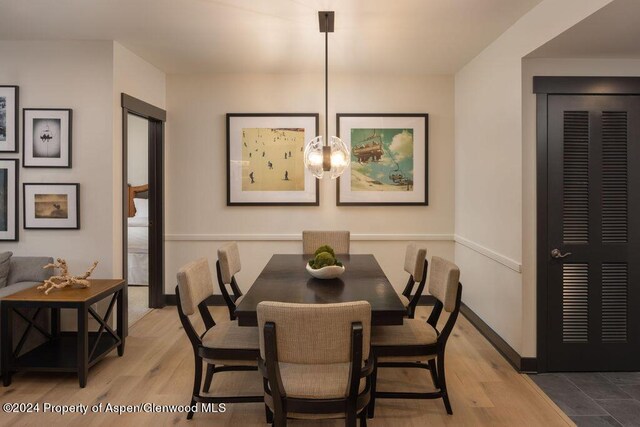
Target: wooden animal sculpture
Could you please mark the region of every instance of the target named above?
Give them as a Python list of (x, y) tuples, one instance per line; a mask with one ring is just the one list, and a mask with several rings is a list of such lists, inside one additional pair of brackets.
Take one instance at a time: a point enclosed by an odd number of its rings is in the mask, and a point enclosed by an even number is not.
[(73, 276), (69, 273), (66, 260), (58, 258), (55, 263), (44, 265), (44, 269), (52, 268), (60, 270), (59, 274), (55, 275), (44, 281), (43, 285), (39, 286), (37, 290), (44, 290), (44, 293), (48, 295), (52, 289), (61, 289), (67, 287), (78, 286), (76, 287), (86, 288), (90, 287), (90, 282), (87, 280), (98, 265), (98, 261), (93, 262), (92, 266), (81, 276)]

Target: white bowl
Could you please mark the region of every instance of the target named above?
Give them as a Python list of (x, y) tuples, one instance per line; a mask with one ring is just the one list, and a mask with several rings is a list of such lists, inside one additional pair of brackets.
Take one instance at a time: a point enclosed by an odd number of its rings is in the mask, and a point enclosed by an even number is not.
[(306, 267), (307, 272), (312, 276), (319, 279), (331, 279), (336, 278), (343, 274), (345, 270), (345, 266), (338, 266), (336, 265), (323, 267), (319, 269), (313, 269), (307, 262)]

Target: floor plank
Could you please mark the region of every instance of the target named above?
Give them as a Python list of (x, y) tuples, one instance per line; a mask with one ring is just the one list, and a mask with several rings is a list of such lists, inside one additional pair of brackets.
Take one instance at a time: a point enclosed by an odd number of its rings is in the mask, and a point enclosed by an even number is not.
[[(191, 346), (180, 324), (175, 306), (150, 312), (131, 328), (124, 357), (120, 358), (113, 353), (90, 370), (87, 387), (80, 390), (75, 376), (70, 374), (23, 373), (15, 375), (12, 386), (0, 389), (0, 402), (35, 402), (68, 405), (135, 405), (148, 402), (160, 405), (185, 405), (189, 403), (193, 376), (193, 358)], [(441, 400), (423, 401), (379, 400), (376, 409), (376, 418), (370, 421), (370, 426), (508, 426), (519, 425), (551, 427), (573, 425), (572, 421), (530, 380), (513, 369), (462, 315), (450, 338), (447, 350), (447, 375), (454, 415), (447, 416)], [(197, 426), (265, 426), (263, 404), (235, 404), (228, 405), (225, 413), (198, 413), (190, 423), (183, 413), (133, 413), (122, 415), (111, 413), (61, 415), (41, 412), (36, 414), (9, 414), (0, 412), (0, 425), (25, 426), (43, 425), (94, 426), (182, 425)], [(433, 387), (427, 370), (381, 369), (379, 376), (379, 389), (427, 390)], [(256, 372), (216, 374), (212, 391), (228, 394), (238, 390), (251, 394), (261, 393), (261, 380)], [(341, 421), (319, 422), (292, 421), (291, 425), (343, 426)], [(226, 308), (216, 307), (211, 309), (216, 318), (225, 319)], [(431, 309), (419, 307), (417, 315), (425, 319)]]

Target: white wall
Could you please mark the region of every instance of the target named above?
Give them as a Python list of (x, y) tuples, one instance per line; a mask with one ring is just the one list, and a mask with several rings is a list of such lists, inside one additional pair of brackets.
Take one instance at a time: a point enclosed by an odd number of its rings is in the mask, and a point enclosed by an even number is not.
[[(522, 60), (522, 92), (523, 148), (522, 165), (523, 187), (523, 324), (525, 336), (535, 336), (536, 332), (536, 220), (536, 97), (533, 91), (533, 76), (640, 76), (640, 59), (531, 59)], [(527, 344), (535, 349), (535, 341)]]
[(128, 124), (127, 149), (128, 172), (127, 170), (128, 183), (132, 186), (144, 185), (149, 183), (148, 167), (149, 157), (149, 120), (129, 113), (127, 124)]
[[(80, 183), (81, 230), (24, 230), (22, 218), (22, 186), (20, 190), (20, 219), (19, 242), (0, 242), (0, 251), (11, 250), (16, 255), (47, 255), (66, 258), (73, 272), (82, 273), (94, 259), (100, 262), (94, 277), (113, 277), (114, 272), (112, 244), (113, 223), (109, 204), (113, 197), (112, 178), (113, 162), (111, 153), (113, 137), (112, 106), (112, 81), (113, 47), (112, 42), (50, 42), (0, 41), (0, 80), (5, 84), (15, 84), (20, 86), (20, 108), (73, 108), (72, 139), (73, 168), (69, 169), (46, 169), (20, 168), (20, 183), (60, 182)], [(20, 112), (20, 135), (22, 135), (22, 112)], [(10, 154), (2, 157), (20, 157)], [(20, 152), (22, 152), (22, 142), (20, 138)]]
[(122, 277), (122, 223), (123, 207), (122, 190), (123, 186), (122, 179), (122, 117), (121, 94), (125, 93), (146, 102), (159, 108), (166, 109), (166, 77), (165, 73), (139, 57), (117, 42), (113, 42), (113, 90), (112, 94), (113, 134), (112, 152), (113, 164), (113, 186), (115, 190), (112, 198), (113, 247), (114, 269), (117, 273), (117, 277)]
[[(299, 253), (301, 249), (300, 234), (303, 229), (349, 229), (353, 236), (352, 252), (373, 253), (399, 290), (406, 281), (406, 274), (402, 272), (404, 249), (409, 239), (444, 239), (444, 241), (428, 241), (430, 253), (452, 259), (453, 205), (453, 80), (451, 76), (421, 76), (330, 75), (329, 132), (334, 132), (336, 112), (357, 113), (425, 112), (430, 114), (429, 171), (429, 207), (335, 207), (335, 182), (325, 179), (320, 183), (320, 207), (226, 207), (226, 153), (225, 114), (229, 112), (322, 112), (324, 108), (323, 75), (171, 75), (167, 77), (168, 136), (166, 162), (166, 293), (174, 293), (176, 271), (181, 265), (199, 256), (208, 256), (212, 267), (216, 259), (216, 249), (226, 240), (239, 240), (243, 269), (237, 277), (244, 291), (250, 286), (273, 253)], [(324, 129), (324, 114), (320, 114), (320, 129)]]
[[(523, 318), (524, 306), (530, 303), (531, 296), (523, 292), (522, 278), (518, 264), (522, 264), (523, 246), (522, 102), (522, 74), (521, 61), (524, 56), (610, 2), (610, 0), (545, 0), (525, 15), (455, 75), (455, 220), (456, 234), (468, 245), (456, 244), (455, 258), (461, 269), (461, 280), (464, 286), (463, 300), (473, 310), (519, 353), (523, 356), (535, 356), (535, 337)], [(516, 268), (510, 268), (496, 260), (513, 260)], [(469, 250), (469, 241), (477, 250)]]

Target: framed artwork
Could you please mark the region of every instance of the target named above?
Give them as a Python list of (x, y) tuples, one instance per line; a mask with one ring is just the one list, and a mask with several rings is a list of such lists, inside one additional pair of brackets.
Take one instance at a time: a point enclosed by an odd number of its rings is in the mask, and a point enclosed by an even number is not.
[(23, 113), (23, 167), (62, 168), (71, 168), (72, 160), (71, 150), (72, 144), (72, 109), (28, 109), (24, 108)]
[(18, 172), (19, 168), (17, 159), (4, 159), (0, 161), (0, 241), (18, 241)]
[(418, 205), (428, 205), (428, 114), (337, 114), (337, 134), (351, 150), (351, 165), (337, 181), (337, 205), (393, 205), (397, 206)]
[(318, 122), (319, 118), (318, 114), (293, 113), (271, 114), (267, 113), (255, 114), (236, 114), (228, 113), (227, 118), (227, 206), (271, 205), (304, 205), (315, 206), (319, 205), (319, 187), (316, 179), (304, 166), (304, 150), (306, 143), (317, 135)]
[(18, 86), (8, 86), (0, 85), (0, 152), (5, 153), (18, 151), (18, 107), (19, 90)]
[(24, 217), (24, 229), (80, 229), (80, 217), (79, 184), (73, 183), (48, 184), (25, 183), (23, 186), (23, 197), (24, 205), (23, 209)]

